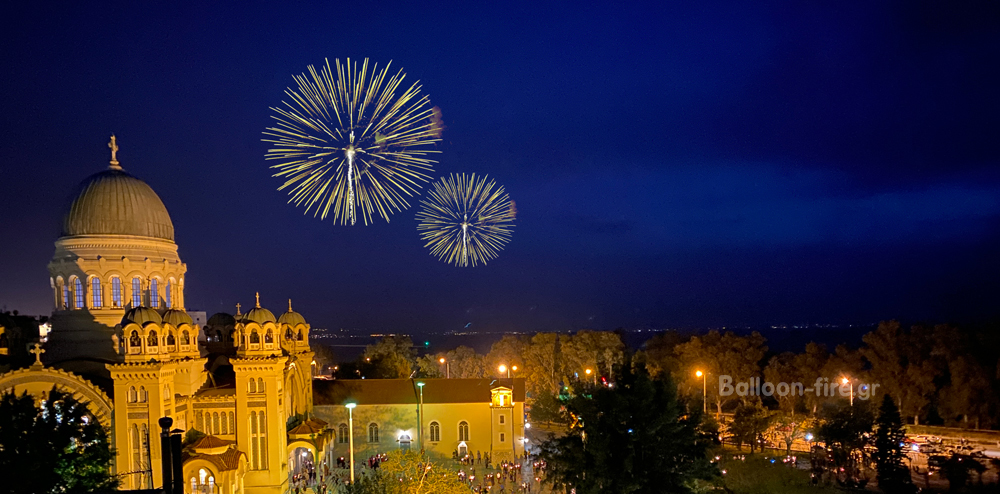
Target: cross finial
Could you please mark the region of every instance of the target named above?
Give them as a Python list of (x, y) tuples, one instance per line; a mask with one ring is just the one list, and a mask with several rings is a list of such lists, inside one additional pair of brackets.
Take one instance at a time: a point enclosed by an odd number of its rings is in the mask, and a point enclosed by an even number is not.
[(116, 154), (119, 148), (116, 142), (116, 137), (113, 133), (111, 136), (111, 140), (108, 145), (111, 150), (111, 159), (110, 163), (112, 169), (119, 169), (121, 168), (118, 161), (117, 162)]
[(35, 354), (36, 361), (34, 365), (41, 367), (42, 365), (41, 358), (41, 354), (46, 352), (46, 350), (42, 349), (40, 343), (35, 343), (33, 349), (28, 352)]
[(288, 312), (293, 312), (291, 299), (289, 299), (288, 302)]
[(236, 304), (237, 311), (236, 315), (241, 315), (240, 308), (241, 308), (241, 304), (239, 303)]
[(256, 307), (259, 308), (260, 308), (259, 296), (259, 292), (256, 292)]

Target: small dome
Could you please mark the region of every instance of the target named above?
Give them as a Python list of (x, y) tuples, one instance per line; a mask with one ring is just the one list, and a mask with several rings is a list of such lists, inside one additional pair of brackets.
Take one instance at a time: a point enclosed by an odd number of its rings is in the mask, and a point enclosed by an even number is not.
[(300, 314), (291, 310), (290, 312), (286, 312), (279, 316), (278, 321), (280, 323), (287, 324), (290, 326), (295, 326), (299, 324), (306, 324), (304, 317)]
[(178, 327), (183, 324), (193, 325), (194, 323), (192, 318), (184, 311), (176, 309), (169, 309), (162, 315), (163, 322), (175, 326), (173, 327)]
[(232, 315), (225, 313), (220, 312), (213, 315), (206, 321), (206, 326), (216, 327), (220, 327), (235, 326), (236, 320)]
[(288, 324), (290, 326), (295, 326), (299, 324), (307, 324), (303, 316), (293, 310), (291, 304), (291, 300), (289, 300), (289, 306), (288, 311), (282, 314), (278, 319), (278, 323)]
[(154, 323), (158, 325), (162, 324), (163, 320), (157, 312), (151, 308), (145, 307), (136, 307), (129, 310), (124, 316), (121, 322), (123, 326), (133, 322), (140, 326), (144, 326), (148, 323)]
[(93, 235), (130, 235), (156, 238), (170, 241), (174, 241), (174, 228), (166, 208), (159, 197), (148, 184), (118, 168), (112, 168), (90, 176), (80, 184), (63, 222), (62, 236)]
[(255, 307), (246, 313), (243, 317), (242, 321), (245, 323), (252, 321), (262, 325), (268, 322), (275, 323), (276, 319), (272, 312), (265, 308), (259, 307)]

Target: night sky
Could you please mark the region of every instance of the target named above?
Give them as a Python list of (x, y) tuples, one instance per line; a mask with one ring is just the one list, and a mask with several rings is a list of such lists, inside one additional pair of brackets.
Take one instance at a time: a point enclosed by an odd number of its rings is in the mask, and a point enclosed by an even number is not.
[[(498, 2), (456, 2), (440, 6), (345, 3), (189, 3), (7, 2), (0, 9), (0, 177), (0, 306), (36, 315), (52, 311), (47, 267), (71, 190), (84, 178), (107, 167), (109, 134), (117, 134), (123, 168), (152, 185), (171, 212), (182, 259), (188, 264), (187, 308), (212, 312), (250, 305), (257, 290), (264, 306), (278, 312), (290, 297), (313, 326), (418, 332), (460, 329), (541, 330), (688, 327), (810, 323), (865, 324), (889, 318), (959, 322), (1000, 313), (1000, 12), (997, 7), (951, 10), (950, 2), (826, 2), (690, 4), (674, 7), (630, 2), (604, 8)], [(372, 226), (345, 227), (316, 219), (291, 206), (268, 171), (262, 134), (293, 75), (329, 57), (390, 61), (420, 81), (447, 125), (435, 174), (485, 172), (504, 185), (519, 209), (513, 241), (486, 267), (456, 268), (431, 257), (417, 236), (414, 206)]]

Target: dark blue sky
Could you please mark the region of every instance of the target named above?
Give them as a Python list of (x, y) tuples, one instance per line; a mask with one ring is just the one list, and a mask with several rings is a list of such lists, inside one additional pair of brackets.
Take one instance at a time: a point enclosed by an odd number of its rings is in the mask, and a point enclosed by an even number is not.
[[(255, 290), (271, 310), (281, 310), (289, 296), (314, 326), (423, 331), (462, 328), (537, 330), (822, 322), (865, 323), (887, 318), (962, 320), (997, 314), (1000, 303), (1000, 13), (996, 7), (955, 10), (941, 2), (900, 1), (855, 7), (806, 3), (633, 3), (611, 7), (464, 2), (434, 6), (325, 2), (313, 4), (102, 3), (6, 4), (0, 8), (0, 129), (3, 188), (0, 204), (0, 304), (32, 314), (51, 311), (46, 269), (68, 194), (79, 181), (107, 166), (109, 133), (118, 134), (122, 167), (151, 184), (171, 211), (182, 258), (188, 263), (187, 306), (212, 312), (251, 303)], [(486, 267), (459, 269), (430, 257), (417, 238), (414, 207), (374, 226), (337, 227), (289, 206), (267, 168), (261, 136), (293, 75), (328, 57), (390, 60), (422, 83), (447, 124), (436, 173), (485, 172), (504, 185), (520, 211), (512, 243)]]

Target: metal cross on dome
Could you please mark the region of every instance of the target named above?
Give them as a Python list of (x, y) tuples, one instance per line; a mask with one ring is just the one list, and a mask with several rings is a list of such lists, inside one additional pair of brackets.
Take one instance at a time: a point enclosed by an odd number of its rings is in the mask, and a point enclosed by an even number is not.
[(47, 351), (42, 348), (40, 343), (35, 343), (33, 349), (28, 352), (35, 354), (36, 361), (35, 365), (39, 367), (43, 365), (41, 361), (41, 354)]
[(116, 154), (119, 148), (116, 142), (116, 137), (113, 133), (111, 136), (111, 140), (108, 145), (111, 150), (111, 159), (110, 163), (112, 166), (112, 168), (120, 168), (119, 163), (116, 157)]

